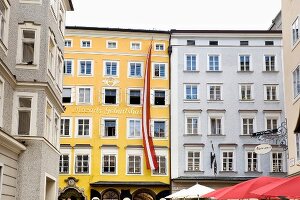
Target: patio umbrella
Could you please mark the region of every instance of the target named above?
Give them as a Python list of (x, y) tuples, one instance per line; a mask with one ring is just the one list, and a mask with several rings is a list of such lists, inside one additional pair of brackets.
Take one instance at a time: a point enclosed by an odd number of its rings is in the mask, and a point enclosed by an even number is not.
[(263, 197), (281, 197), (296, 198), (300, 198), (300, 176), (295, 176), (297, 177), (285, 178), (284, 178), (280, 180), (261, 187), (257, 189), (252, 191), (253, 194), (259, 195)]
[(201, 198), (209, 198), (214, 197), (218, 195), (220, 195), (225, 192), (227, 192), (225, 191), (231, 187), (223, 187), (225, 188), (221, 188), (208, 193), (201, 196)]
[(261, 177), (256, 178), (246, 181), (245, 181), (230, 187), (222, 192), (214, 196), (217, 199), (242, 199), (255, 198), (259, 198), (260, 196), (261, 195), (250, 193), (250, 192), (256, 189), (265, 185), (281, 179), (282, 178), (270, 177), (263, 176)]
[(181, 198), (185, 198), (186, 196), (186, 189), (183, 189), (179, 191), (165, 197), (166, 198), (176, 199)]
[(188, 198), (199, 198), (203, 195), (213, 191), (215, 190), (209, 187), (204, 186), (197, 183), (193, 186), (187, 189), (186, 190), (185, 192), (187, 196), (185, 197)]

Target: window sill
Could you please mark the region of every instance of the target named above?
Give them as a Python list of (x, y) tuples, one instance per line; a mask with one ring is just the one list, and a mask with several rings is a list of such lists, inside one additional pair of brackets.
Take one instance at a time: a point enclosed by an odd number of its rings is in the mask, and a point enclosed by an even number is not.
[(287, 173), (288, 172), (270, 172), (270, 174), (275, 174), (273, 175), (277, 174), (276, 175), (280, 174), (284, 174), (283, 175)]
[(141, 173), (126, 173), (127, 176), (140, 176), (144, 174)]
[(191, 100), (187, 99), (184, 99), (183, 102), (186, 103), (200, 103), (200, 99)]
[(75, 104), (81, 106), (82, 105), (83, 106), (88, 105), (92, 105), (94, 103), (88, 102), (78, 102)]
[(210, 73), (222, 73), (224, 71), (220, 70), (208, 70), (205, 72)]
[(217, 136), (218, 137), (225, 136), (227, 135), (219, 134), (209, 134), (206, 136), (211, 136), (216, 137)]
[(199, 70), (183, 70), (184, 73), (199, 73), (201, 71)]
[(93, 47), (86, 47), (80, 46), (80, 48), (87, 49), (91, 49)]
[(168, 80), (168, 78), (166, 77), (152, 77), (153, 80)]
[(101, 136), (102, 139), (118, 139), (117, 136)]
[(184, 173), (196, 173), (194, 172), (199, 173), (204, 173), (204, 171), (200, 170), (185, 170)]
[(78, 74), (78, 77), (93, 77), (93, 74)]
[(265, 103), (280, 103), (280, 100), (264, 100)]
[(90, 173), (74, 173), (75, 175), (82, 176), (90, 176)]
[(127, 106), (132, 107), (142, 107), (142, 104), (127, 104)]
[(141, 136), (137, 137), (139, 136), (135, 137), (127, 136), (127, 139), (132, 140), (134, 140), (139, 139), (137, 140), (143, 139)]
[(208, 103), (223, 103), (223, 100), (207, 100)]
[(112, 104), (104, 103), (101, 105), (106, 106), (119, 106), (119, 104)]
[(202, 136), (202, 134), (197, 134), (185, 133), (184, 136), (188, 136), (186, 137), (191, 136), (193, 137), (194, 136)]
[(152, 172), (151, 176), (157, 176), (155, 177), (162, 176), (168, 176), (168, 174), (153, 174)]
[(279, 70), (268, 71), (265, 70), (261, 72), (265, 73), (279, 73)]
[(143, 76), (128, 76), (129, 79), (143, 79)]
[(60, 135), (61, 138), (71, 138), (71, 135), (65, 136), (67, 135)]
[(238, 136), (243, 137), (252, 137), (252, 135), (251, 134), (245, 135), (247, 134), (241, 134)]
[(254, 71), (252, 70), (248, 71), (244, 71), (238, 70), (237, 73), (254, 73)]
[(246, 174), (262, 174), (264, 172), (260, 171), (245, 171)]
[(153, 107), (156, 108), (154, 107), (158, 108), (162, 108), (166, 107), (167, 109), (168, 105), (154, 105), (152, 104)]
[(34, 70), (38, 69), (38, 66), (35, 64), (31, 64), (21, 63), (17, 63), (16, 66), (16, 68), (23, 69), (27, 69)]
[(239, 102), (242, 103), (255, 103), (255, 100), (253, 99), (248, 100), (244, 100), (240, 99)]
[(168, 138), (166, 137), (152, 137), (154, 141), (155, 140), (163, 140), (161, 141), (165, 140), (168, 140)]
[(223, 172), (224, 174), (235, 173), (237, 174), (239, 172), (235, 171), (220, 171), (218, 172), (222, 174)]

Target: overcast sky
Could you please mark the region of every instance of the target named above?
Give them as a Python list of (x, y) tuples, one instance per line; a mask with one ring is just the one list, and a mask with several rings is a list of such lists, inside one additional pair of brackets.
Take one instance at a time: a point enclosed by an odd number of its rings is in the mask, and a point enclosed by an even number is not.
[(67, 14), (67, 25), (76, 26), (108, 27), (113, 28), (123, 28), (154, 29), (158, 30), (181, 29), (246, 29), (268, 29), (272, 21), (280, 10), (281, 6), (281, 0), (73, 0), (74, 11)]

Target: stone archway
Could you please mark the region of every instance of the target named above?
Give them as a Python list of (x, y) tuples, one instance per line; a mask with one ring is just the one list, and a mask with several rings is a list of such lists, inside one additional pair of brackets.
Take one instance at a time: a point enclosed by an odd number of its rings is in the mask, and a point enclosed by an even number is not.
[(155, 196), (156, 196), (154, 192), (148, 189), (140, 189), (136, 191), (135, 191), (132, 196), (133, 198), (131, 199), (136, 200), (155, 200)]
[(74, 188), (69, 188), (67, 189), (59, 195), (58, 200), (85, 200), (85, 197), (79, 192)]

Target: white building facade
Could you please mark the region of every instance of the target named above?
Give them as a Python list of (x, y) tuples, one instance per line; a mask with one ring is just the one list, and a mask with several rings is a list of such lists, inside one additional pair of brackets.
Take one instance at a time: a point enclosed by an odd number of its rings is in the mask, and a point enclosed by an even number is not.
[[(253, 132), (277, 129), (284, 120), (284, 106), (282, 60), (282, 40), (280, 31), (239, 31), (171, 30), (171, 124), (171, 176), (173, 192), (197, 183), (216, 188), (229, 186), (235, 183), (263, 175), (274, 176), (285, 176), (287, 170), (286, 165), (287, 153), (278, 144), (267, 141), (259, 141), (251, 136)], [(255, 154), (254, 147), (262, 143), (270, 143), (272, 147), (271, 152), (264, 154)], [(214, 157), (216, 162), (216, 169), (214, 162)]]

